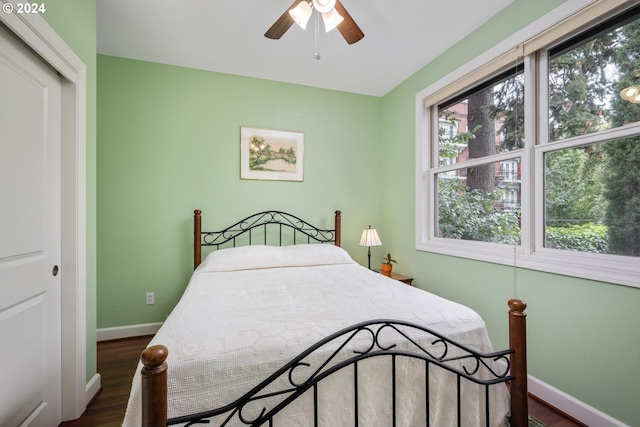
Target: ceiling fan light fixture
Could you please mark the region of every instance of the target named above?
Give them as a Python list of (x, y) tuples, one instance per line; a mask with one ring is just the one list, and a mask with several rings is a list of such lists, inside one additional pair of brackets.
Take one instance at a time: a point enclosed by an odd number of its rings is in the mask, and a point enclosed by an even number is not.
[(328, 32), (337, 27), (340, 23), (344, 21), (344, 18), (339, 14), (335, 8), (330, 11), (322, 14), (323, 19), (325, 28), (325, 32)]
[(303, 29), (306, 29), (309, 20), (314, 13), (314, 8), (318, 13), (316, 16), (316, 40), (318, 35), (320, 14), (322, 14), (326, 31), (330, 31), (336, 27), (346, 42), (350, 45), (360, 41), (365, 35), (339, 0), (294, 0), (281, 15), (263, 35), (267, 38), (276, 40), (279, 39), (293, 26), (294, 22)]
[(297, 6), (289, 11), (290, 16), (292, 17), (295, 23), (303, 29), (306, 29), (307, 24), (312, 14), (312, 10), (310, 5), (306, 0), (302, 0)]
[(336, 0), (312, 0), (313, 2), (313, 7), (319, 12), (324, 14), (329, 12), (335, 8)]

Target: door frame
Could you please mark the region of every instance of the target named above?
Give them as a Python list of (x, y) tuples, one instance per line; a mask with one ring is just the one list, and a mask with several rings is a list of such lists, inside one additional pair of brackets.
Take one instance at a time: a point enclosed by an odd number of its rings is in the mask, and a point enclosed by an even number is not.
[[(60, 74), (62, 87), (61, 98), (61, 220), (62, 234), (61, 261), (62, 271), (61, 307), (63, 315), (61, 325), (62, 365), (62, 420), (77, 419), (84, 411), (90, 397), (89, 392), (100, 387), (94, 384), (90, 387), (86, 382), (87, 372), (86, 353), (87, 347), (86, 324), (86, 66), (82, 61), (41, 16), (34, 14), (0, 13), (0, 22), (35, 52), (46, 63)], [(0, 0), (0, 7), (12, 1)]]

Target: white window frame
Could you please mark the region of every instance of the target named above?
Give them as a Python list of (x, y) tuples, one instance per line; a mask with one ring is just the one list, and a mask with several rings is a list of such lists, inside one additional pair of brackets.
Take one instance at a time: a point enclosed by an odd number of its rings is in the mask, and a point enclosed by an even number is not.
[[(544, 153), (591, 142), (584, 137), (576, 138), (550, 143), (534, 143), (546, 140), (548, 117), (546, 88), (538, 89), (538, 75), (547, 75), (546, 58), (535, 59), (536, 52), (552, 43), (557, 43), (585, 29), (585, 24), (597, 18), (601, 19), (639, 3), (639, 0), (569, 0), (548, 14), (418, 93), (415, 98), (416, 146), (416, 225), (415, 245), (418, 250), (531, 269), (635, 287), (640, 287), (640, 258), (544, 248)], [(434, 171), (438, 162), (438, 103), (495, 75), (501, 70), (514, 66), (517, 60), (523, 60), (525, 79), (525, 148), (491, 156), (494, 162), (520, 156), (522, 173), (521, 192), (521, 242), (520, 246), (443, 238), (435, 236), (434, 224), (437, 217), (435, 196), (432, 192), (437, 172), (442, 172), (442, 167)], [(611, 130), (594, 133), (587, 137), (594, 142), (640, 134), (640, 124), (636, 123)], [(477, 162), (485, 163), (487, 159), (478, 159)], [(464, 165), (471, 166), (474, 161)]]

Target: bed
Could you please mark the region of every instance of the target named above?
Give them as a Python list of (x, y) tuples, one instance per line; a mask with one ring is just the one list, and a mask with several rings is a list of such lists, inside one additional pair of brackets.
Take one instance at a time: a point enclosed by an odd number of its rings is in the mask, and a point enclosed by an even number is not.
[[(494, 352), (482, 318), (469, 308), (386, 277), (357, 264), (340, 246), (341, 213), (337, 210), (332, 228), (318, 228), (295, 216), (279, 211), (268, 211), (249, 216), (218, 232), (202, 232), (201, 211), (194, 211), (194, 272), (182, 297), (142, 355), (132, 386), (123, 426), (146, 426), (207, 424), (213, 426), (434, 426), (523, 426), (527, 425), (525, 304), (518, 300), (509, 300), (510, 349)], [(203, 246), (216, 249), (203, 258)]]

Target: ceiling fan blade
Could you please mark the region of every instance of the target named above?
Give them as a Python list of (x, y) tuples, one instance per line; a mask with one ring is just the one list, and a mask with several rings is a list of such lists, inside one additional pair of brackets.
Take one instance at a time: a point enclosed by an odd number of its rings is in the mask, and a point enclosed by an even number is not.
[(280, 39), (289, 28), (293, 25), (294, 21), (290, 14), (289, 15), (289, 10), (293, 9), (301, 0), (295, 0), (291, 6), (285, 10), (285, 11), (275, 22), (267, 31), (264, 35), (265, 37), (273, 39)]
[(346, 10), (339, 0), (337, 0), (335, 6), (336, 11), (345, 19), (337, 26), (338, 30), (342, 35), (348, 44), (353, 44), (357, 42), (363, 38), (364, 34), (357, 24)]

